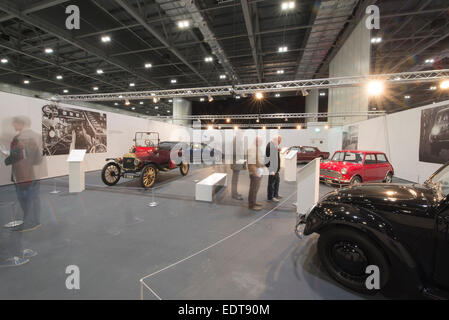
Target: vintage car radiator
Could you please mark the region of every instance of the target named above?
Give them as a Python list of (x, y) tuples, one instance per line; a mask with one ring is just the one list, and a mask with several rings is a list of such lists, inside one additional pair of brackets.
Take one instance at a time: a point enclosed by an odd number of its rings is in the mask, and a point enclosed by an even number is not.
[(341, 173), (336, 171), (325, 169), (321, 169), (320, 171), (320, 175), (322, 175), (333, 178), (339, 179), (343, 178), (342, 177)]
[(134, 165), (135, 158), (127, 157), (125, 158), (123, 158), (123, 168), (128, 169), (134, 169), (135, 167), (135, 163)]

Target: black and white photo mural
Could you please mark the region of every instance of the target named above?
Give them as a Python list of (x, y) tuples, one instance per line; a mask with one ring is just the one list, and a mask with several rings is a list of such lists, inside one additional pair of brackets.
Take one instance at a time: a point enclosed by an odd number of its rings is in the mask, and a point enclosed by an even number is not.
[(353, 125), (345, 128), (342, 133), (342, 150), (358, 150), (358, 125)]
[(43, 153), (45, 156), (69, 154), (72, 149), (85, 149), (87, 153), (103, 153), (107, 152), (107, 114), (77, 109), (61, 107), (57, 105), (46, 105), (42, 107), (42, 123)]
[(449, 161), (449, 105), (441, 106), (441, 107), (426, 109), (421, 112), (421, 129), (420, 134), (419, 157), (419, 161), (424, 162), (443, 164)]

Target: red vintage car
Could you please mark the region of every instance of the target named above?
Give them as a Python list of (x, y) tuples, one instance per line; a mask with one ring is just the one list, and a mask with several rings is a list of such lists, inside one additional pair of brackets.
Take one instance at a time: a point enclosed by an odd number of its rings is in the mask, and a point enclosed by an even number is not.
[(311, 146), (293, 146), (287, 151), (297, 151), (297, 162), (305, 162), (310, 161), (316, 158), (320, 158), (324, 160), (329, 158), (329, 152), (323, 152), (318, 149), (318, 148)]
[(320, 164), (320, 180), (328, 184), (334, 184), (349, 185), (358, 184), (364, 182), (374, 182), (374, 181), (390, 183), (394, 174), (394, 170), (385, 153), (374, 151), (341, 150), (335, 152), (331, 160)]

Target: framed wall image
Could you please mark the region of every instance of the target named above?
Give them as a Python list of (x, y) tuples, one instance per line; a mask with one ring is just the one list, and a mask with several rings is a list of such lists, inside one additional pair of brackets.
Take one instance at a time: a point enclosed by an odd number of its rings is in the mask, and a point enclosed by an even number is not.
[(358, 150), (358, 133), (359, 129), (358, 125), (354, 125), (346, 127), (342, 133), (342, 150)]
[(42, 126), (43, 154), (46, 156), (69, 154), (71, 149), (85, 149), (87, 153), (103, 153), (107, 152), (107, 118), (106, 114), (78, 109), (61, 107), (57, 105), (46, 105), (42, 107)]
[(449, 158), (449, 105), (422, 110), (421, 115), (421, 128), (420, 133), (419, 156), (419, 161), (424, 162), (443, 164), (447, 162)]

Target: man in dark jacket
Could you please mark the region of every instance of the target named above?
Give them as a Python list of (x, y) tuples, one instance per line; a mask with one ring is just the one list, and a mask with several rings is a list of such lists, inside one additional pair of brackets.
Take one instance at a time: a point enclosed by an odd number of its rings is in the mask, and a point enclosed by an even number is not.
[(277, 135), (267, 144), (266, 149), (266, 160), (265, 162), (269, 172), (267, 193), (267, 197), (268, 201), (279, 202), (282, 197), (279, 194), (279, 189), (280, 177), (279, 173), (280, 169), (280, 145), (282, 141), (282, 137), (279, 135)]

